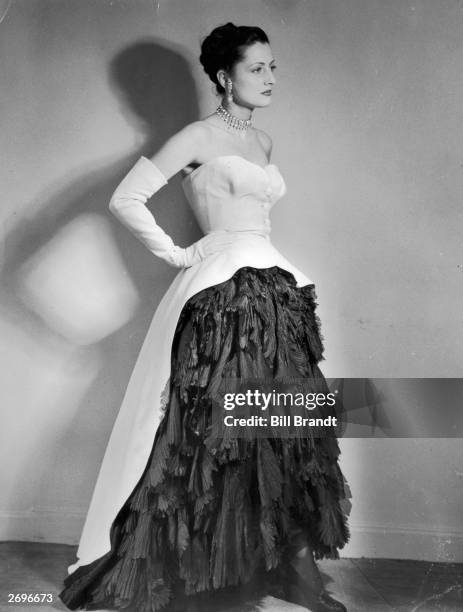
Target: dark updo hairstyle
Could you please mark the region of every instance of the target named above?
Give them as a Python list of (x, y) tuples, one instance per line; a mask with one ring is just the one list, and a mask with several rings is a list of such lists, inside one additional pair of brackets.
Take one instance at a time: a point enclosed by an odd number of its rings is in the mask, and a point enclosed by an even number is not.
[(218, 81), (217, 76), (217, 72), (222, 69), (228, 72), (231, 70), (235, 63), (243, 59), (243, 53), (245, 48), (257, 42), (264, 43), (269, 43), (269, 40), (265, 32), (260, 27), (241, 26), (237, 26), (230, 22), (216, 28), (202, 41), (201, 50), (200, 61), (206, 73), (215, 85), (218, 93), (222, 95), (225, 91)]

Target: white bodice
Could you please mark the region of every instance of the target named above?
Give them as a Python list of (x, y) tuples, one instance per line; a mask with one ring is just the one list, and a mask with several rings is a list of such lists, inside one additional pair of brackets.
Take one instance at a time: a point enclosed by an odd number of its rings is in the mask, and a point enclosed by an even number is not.
[(214, 158), (195, 169), (182, 180), (183, 189), (200, 227), (205, 234), (220, 230), (257, 233), (269, 236), (271, 227), (269, 216), (270, 209), (286, 192), (286, 185), (276, 165), (270, 164), (263, 167), (238, 155), (222, 155)]

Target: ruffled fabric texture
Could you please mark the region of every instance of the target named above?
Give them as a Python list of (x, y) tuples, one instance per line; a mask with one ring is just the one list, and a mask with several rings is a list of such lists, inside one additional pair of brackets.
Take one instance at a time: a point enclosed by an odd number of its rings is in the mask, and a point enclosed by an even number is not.
[(213, 402), (227, 378), (269, 378), (302, 377), (316, 380), (318, 390), (325, 380), (317, 364), (324, 356), (314, 285), (298, 288), (292, 274), (279, 268), (259, 269), (242, 267), (228, 281), (204, 290), (191, 298), (182, 310), (172, 348), (171, 377), (164, 399), (165, 409), (145, 471), (111, 527), (111, 552), (89, 565), (81, 567), (65, 579), (60, 598), (71, 609), (118, 609), (141, 612), (157, 612), (178, 598), (246, 584), (259, 575), (278, 569), (293, 542), (306, 539), (317, 558), (339, 558), (339, 550), (348, 540), (348, 488), (338, 464), (340, 450), (335, 436), (282, 438), (227, 438), (214, 436)]

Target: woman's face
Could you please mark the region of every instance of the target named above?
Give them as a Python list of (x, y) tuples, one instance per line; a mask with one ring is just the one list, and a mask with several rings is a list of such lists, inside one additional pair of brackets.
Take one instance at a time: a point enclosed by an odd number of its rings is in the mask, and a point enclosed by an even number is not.
[(257, 42), (245, 48), (242, 60), (238, 62), (234, 65), (230, 75), (232, 82), (233, 101), (237, 104), (250, 108), (270, 106), (273, 87), (276, 81), (274, 73), (276, 66), (269, 44)]

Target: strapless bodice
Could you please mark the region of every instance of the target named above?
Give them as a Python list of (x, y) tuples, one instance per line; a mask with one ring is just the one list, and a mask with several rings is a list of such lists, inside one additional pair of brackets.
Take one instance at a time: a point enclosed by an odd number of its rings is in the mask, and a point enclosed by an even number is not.
[(254, 232), (268, 236), (271, 230), (269, 215), (270, 209), (286, 192), (286, 185), (276, 165), (270, 164), (263, 167), (238, 155), (224, 155), (215, 158), (201, 165), (183, 179), (183, 189), (199, 225), (204, 233), (224, 230), (242, 232)]

